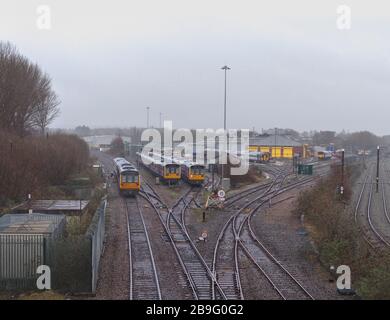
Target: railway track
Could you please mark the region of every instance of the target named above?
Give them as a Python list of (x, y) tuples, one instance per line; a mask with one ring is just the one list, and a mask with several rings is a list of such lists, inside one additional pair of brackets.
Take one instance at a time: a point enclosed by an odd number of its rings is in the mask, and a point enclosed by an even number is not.
[(256, 236), (252, 228), (251, 222), (252, 214), (246, 218), (243, 224), (241, 224), (239, 232), (240, 236), (240, 243), (246, 252), (261, 270), (280, 297), (284, 300), (309, 299), (314, 300), (314, 297), (309, 293), (295, 276), (291, 274), (283, 264), (276, 259), (260, 240)]
[[(373, 215), (379, 213), (373, 210), (374, 200), (375, 202), (373, 189), (375, 184), (374, 179), (373, 170), (374, 166), (370, 165), (367, 169), (367, 172), (362, 185), (357, 201), (354, 212), (355, 218), (355, 222), (361, 230), (364, 239), (371, 248), (378, 252), (384, 247), (386, 248), (390, 248), (390, 241), (378, 230), (373, 221)], [(381, 189), (380, 195), (382, 200), (382, 211), (380, 214), (384, 215), (389, 223), (390, 223), (387, 206), (385, 191), (385, 184), (378, 185)], [(367, 206), (362, 205), (366, 198)], [(363, 208), (363, 212), (359, 211)]]
[(374, 224), (372, 218), (372, 211), (371, 206), (373, 199), (373, 189), (374, 183), (372, 183), (370, 187), (368, 204), (367, 209), (367, 220), (371, 230), (379, 240), (379, 241), (385, 245), (385, 246), (390, 247), (390, 242), (386, 240), (384, 236), (380, 233)]
[[(140, 195), (149, 203), (157, 214), (163, 226), (176, 255), (186, 280), (186, 284), (191, 291), (193, 299), (243, 299), (244, 297), (240, 281), (239, 266), (239, 252), (244, 253), (249, 259), (258, 272), (262, 274), (273, 287), (281, 299), (312, 298), (309, 294), (278, 260), (274, 257), (256, 237), (251, 226), (251, 217), (260, 207), (281, 193), (299, 185), (307, 183), (313, 179), (303, 179), (284, 187), (281, 187), (287, 176), (275, 170), (277, 177), (273, 183), (253, 188), (243, 194), (234, 196), (232, 203), (246, 200), (242, 207), (233, 215), (223, 228), (215, 248), (213, 265), (210, 269), (187, 232), (185, 220), (185, 213), (193, 201), (196, 205), (196, 196), (199, 191), (190, 188), (184, 192), (173, 206), (169, 208), (150, 184), (145, 180)], [(158, 278), (146, 229), (138, 203), (134, 203), (129, 199), (125, 199), (125, 205), (127, 210), (129, 242), (129, 253), (131, 269), (130, 299), (161, 299), (161, 294), (158, 283)], [(147, 275), (143, 274), (143, 270), (147, 270)], [(248, 204), (248, 197), (252, 197)], [(132, 213), (139, 212), (138, 216)], [(131, 219), (137, 219), (134, 223)]]
[[(217, 239), (217, 242), (214, 251), (212, 268), (218, 279), (222, 288), (224, 291), (228, 299), (244, 299), (243, 292), (240, 281), (238, 261), (238, 236), (236, 230), (236, 225), (239, 225), (239, 221), (244, 215), (245, 210), (249, 208), (251, 204), (259, 200), (268, 192), (269, 192), (276, 183), (275, 179), (260, 196), (256, 196), (251, 202), (246, 204), (233, 215), (230, 218), (223, 227)], [(244, 194), (240, 199), (248, 195), (245, 191)], [(257, 188), (255, 191), (250, 193), (251, 194), (259, 190)]]
[[(171, 209), (167, 207), (150, 185), (146, 184), (142, 191), (143, 196), (151, 204), (158, 215), (163, 225), (172, 245), (187, 280), (187, 284), (191, 289), (194, 299), (227, 299), (208, 266), (191, 239), (186, 229), (184, 221), (185, 211), (193, 200), (195, 195), (192, 187), (181, 196)], [(212, 293), (212, 288), (215, 284), (217, 293), (213, 296)], [(153, 199), (151, 194), (156, 195)]]
[(314, 299), (294, 276), (270, 253), (254, 234), (251, 224), (251, 216), (262, 206), (278, 195), (297, 186), (311, 182), (314, 178), (300, 180), (283, 187), (283, 184), (289, 173), (279, 173), (275, 180), (265, 190), (261, 188), (262, 194), (256, 195), (248, 202), (243, 205), (224, 225), (218, 237), (214, 252), (212, 270), (216, 275), (221, 287), (224, 291), (228, 299), (244, 299), (243, 291), (240, 279), (239, 256), (239, 250), (243, 251), (252, 263), (253, 267), (271, 284), (280, 299)]
[(132, 199), (122, 198), (126, 210), (128, 226), (128, 240), (130, 263), (130, 281), (129, 296), (130, 300), (160, 300), (162, 299), (158, 276), (158, 275), (148, 234), (141, 209), (138, 202), (137, 198)]
[[(260, 191), (265, 190), (274, 182), (269, 182), (264, 184), (249, 188), (241, 192), (235, 194), (228, 197), (224, 203), (224, 207), (227, 208), (233, 206), (235, 202)], [(274, 166), (269, 166), (264, 170), (274, 175), (274, 180), (280, 175), (286, 173), (286, 168), (281, 168)], [(317, 176), (323, 176), (328, 173), (329, 169), (329, 163), (321, 163), (314, 165), (317, 172)], [(290, 173), (289, 176), (294, 176), (296, 173)], [(298, 177), (298, 180), (306, 179)]]
[(243, 191), (227, 197), (224, 203), (224, 207), (227, 208), (232, 206), (238, 201), (244, 198), (260, 191), (265, 190), (272, 184), (272, 182), (268, 182), (268, 183), (261, 185), (249, 188)]
[[(387, 208), (386, 192), (387, 183), (382, 183), (382, 195), (384, 211), (386, 219), (390, 228), (390, 216), (388, 211)], [(384, 171), (385, 173), (385, 177), (389, 178), (390, 176), (390, 171), (385, 168), (387, 167), (383, 166)]]
[[(129, 300), (161, 300), (162, 298), (158, 274), (155, 263), (150, 240), (143, 216), (142, 210), (139, 204), (137, 197), (133, 198), (127, 198), (121, 197), (120, 200), (122, 204), (123, 212), (126, 216), (128, 247), (129, 275)], [(100, 160), (106, 169), (107, 174), (113, 170), (112, 158), (103, 153), (98, 154)]]

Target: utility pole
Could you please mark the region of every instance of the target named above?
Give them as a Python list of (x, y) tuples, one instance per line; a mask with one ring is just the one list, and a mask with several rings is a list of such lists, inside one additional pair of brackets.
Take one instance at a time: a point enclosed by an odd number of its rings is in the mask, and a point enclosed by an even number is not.
[(147, 128), (149, 128), (149, 113), (150, 107), (146, 107), (147, 111)]
[[(223, 71), (224, 69), (224, 133), (226, 133), (226, 111), (227, 93), (227, 70), (228, 70), (232, 69), (226, 65), (221, 68)], [(224, 170), (224, 164), (222, 164), (221, 167), (221, 187), (223, 186)], [(221, 154), (219, 154), (219, 159), (221, 158)], [(226, 147), (226, 141), (224, 141), (225, 145)], [(220, 147), (219, 145), (219, 149), (220, 151)], [(227, 151), (225, 150), (224, 150), (225, 152)]]
[(294, 153), (293, 158), (293, 173), (296, 173), (298, 165), (298, 158)]
[(295, 171), (295, 156), (293, 154), (292, 162), (292, 167), (293, 165), (292, 170), (293, 174)]
[(379, 162), (380, 148), (381, 147), (377, 146), (377, 165), (376, 180), (376, 191), (378, 194), (379, 184)]
[(212, 192), (216, 191), (214, 190), (215, 188), (214, 183), (215, 179), (214, 181), (215, 169), (215, 164), (211, 164), (212, 168), (211, 166), (212, 170)]
[(160, 118), (159, 116), (160, 122), (160, 128), (162, 128), (162, 113), (160, 112), (159, 114)]
[(345, 156), (344, 158), (345, 150), (343, 149), (340, 151), (342, 152), (341, 159), (341, 179), (340, 192), (341, 196), (343, 195), (344, 191), (344, 162)]

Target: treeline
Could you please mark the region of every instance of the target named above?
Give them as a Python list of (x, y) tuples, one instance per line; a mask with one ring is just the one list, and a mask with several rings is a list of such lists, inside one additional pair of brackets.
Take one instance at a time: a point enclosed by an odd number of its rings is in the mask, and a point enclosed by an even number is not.
[(28, 194), (41, 196), (43, 191), (49, 186), (63, 184), (70, 175), (85, 169), (89, 159), (89, 150), (87, 144), (82, 140), (76, 136), (72, 135), (56, 134), (49, 136), (27, 136), (23, 138), (11, 133), (0, 131), (0, 201), (4, 203), (8, 199), (12, 199), (15, 201), (26, 199)]
[(0, 42), (0, 128), (6, 131), (15, 133), (20, 136), (24, 136), (37, 129), (44, 133), (46, 127), (52, 122), (59, 113), (59, 101), (57, 96), (51, 87), (51, 80), (48, 74), (44, 73), (37, 64), (31, 62), (24, 56), (19, 53), (15, 47), (8, 42)]
[[(89, 150), (87, 144), (75, 135), (56, 134), (52, 135), (44, 134), (47, 127), (59, 113), (59, 101), (51, 86), (51, 78), (41, 70), (39, 66), (31, 62), (18, 52), (16, 48), (9, 43), (0, 42), (0, 205), (6, 205), (9, 200), (13, 201), (26, 200), (28, 193), (40, 197), (48, 186), (63, 184), (70, 175), (84, 169), (89, 160)], [(41, 134), (34, 134), (38, 129)]]
[(378, 136), (368, 131), (362, 131), (349, 133), (343, 132), (337, 133), (333, 131), (321, 131), (319, 132), (315, 132), (312, 139), (314, 145), (326, 145), (330, 143), (334, 143), (337, 148), (350, 148), (351, 150), (355, 150), (359, 149), (368, 150), (375, 148), (382, 145), (387, 145), (389, 141), (383, 137)]

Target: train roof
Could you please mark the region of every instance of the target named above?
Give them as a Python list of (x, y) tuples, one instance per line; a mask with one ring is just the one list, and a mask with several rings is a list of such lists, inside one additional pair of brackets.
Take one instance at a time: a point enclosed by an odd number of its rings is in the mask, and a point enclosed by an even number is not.
[(138, 155), (143, 159), (149, 160), (152, 163), (163, 165), (173, 164), (177, 164), (178, 165), (177, 161), (171, 157), (167, 156), (163, 156), (159, 154), (155, 153), (151, 153), (150, 155), (146, 155), (142, 153), (138, 152), (137, 151), (137, 155)]
[(197, 163), (193, 161), (188, 159), (183, 159), (177, 158), (175, 159), (174, 159), (176, 163), (181, 164), (179, 165), (183, 165), (187, 167), (198, 166), (204, 167), (204, 165), (199, 163)]
[(125, 159), (123, 158), (117, 157), (119, 158), (114, 158), (114, 160), (113, 160), (116, 166), (121, 173), (124, 172), (138, 172), (138, 171), (135, 166)]

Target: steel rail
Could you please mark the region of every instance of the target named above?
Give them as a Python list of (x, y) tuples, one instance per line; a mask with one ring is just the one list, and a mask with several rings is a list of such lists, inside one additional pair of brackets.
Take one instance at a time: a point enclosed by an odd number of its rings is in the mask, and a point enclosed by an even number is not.
[[(123, 199), (126, 209), (126, 213), (128, 224), (129, 249), (131, 265), (130, 266), (130, 280), (131, 284), (130, 289), (130, 300), (133, 300), (135, 293), (135, 289), (137, 272), (135, 272), (136, 267), (134, 261), (137, 260), (142, 263), (142, 275), (141, 280), (143, 284), (140, 287), (142, 292), (137, 292), (138, 296), (142, 296), (142, 299), (148, 298), (153, 299), (162, 299), (158, 275), (154, 259), (151, 243), (141, 209), (137, 198), (135, 198), (135, 205), (138, 214), (129, 211), (129, 203), (130, 199)], [(147, 250), (140, 251), (139, 246), (137, 249), (136, 245), (141, 246), (146, 246)], [(146, 274), (148, 270), (152, 272), (151, 276)], [(155, 292), (151, 291), (155, 285)], [(145, 251), (149, 251), (147, 255)], [(134, 256), (138, 253), (138, 257)]]

